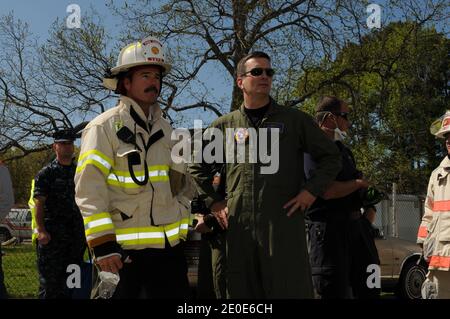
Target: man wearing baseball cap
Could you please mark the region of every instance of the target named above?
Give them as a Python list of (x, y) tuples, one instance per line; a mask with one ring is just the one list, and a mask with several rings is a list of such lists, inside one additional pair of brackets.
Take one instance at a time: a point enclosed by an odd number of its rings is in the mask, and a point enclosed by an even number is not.
[(81, 214), (75, 202), (75, 188), (74, 179), (76, 166), (73, 160), (75, 133), (71, 130), (59, 130), (54, 135), (53, 149), (56, 155), (55, 159), (39, 171), (34, 180), (32, 190), (32, 198), (29, 202), (33, 202), (33, 241), (37, 246), (38, 269), (40, 282), (39, 293), (39, 298), (43, 299), (68, 298), (72, 297), (74, 290), (67, 286), (68, 266), (72, 264), (81, 265), (83, 261), (83, 255), (86, 248), (86, 242)]

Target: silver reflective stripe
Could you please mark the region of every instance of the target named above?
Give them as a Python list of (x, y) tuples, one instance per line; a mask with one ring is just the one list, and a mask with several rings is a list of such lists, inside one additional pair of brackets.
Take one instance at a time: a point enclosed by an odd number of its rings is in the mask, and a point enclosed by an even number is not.
[(81, 163), (78, 164), (78, 166), (82, 166), (86, 160), (87, 160), (91, 159), (96, 161), (102, 164), (105, 168), (110, 169), (111, 167), (111, 165), (105, 160), (99, 156), (95, 154), (89, 154), (83, 159)]
[(85, 224), (85, 228), (86, 230), (91, 228), (103, 225), (109, 224), (113, 224), (111, 218), (103, 218), (101, 219), (92, 221)]
[[(134, 183), (133, 179), (130, 177), (114, 174), (110, 174), (107, 179), (116, 180), (122, 183)], [(149, 177), (164, 176), (168, 176), (168, 175), (167, 171), (149, 171)], [(145, 176), (143, 175), (137, 175), (136, 178), (137, 180), (142, 181), (143, 181)]]
[(179, 233), (179, 229), (177, 226), (177, 228), (167, 231), (166, 232), (167, 237), (170, 237)]
[(118, 241), (124, 241), (141, 239), (154, 238), (164, 238), (164, 233), (162, 232), (147, 232), (143, 233), (139, 233), (125, 234), (116, 235), (117, 242)]
[[(130, 177), (121, 176), (121, 175), (110, 174), (108, 177), (108, 179), (121, 182), (122, 183), (134, 183), (133, 179)], [(136, 179), (142, 182), (144, 180), (145, 176), (143, 175), (141, 176), (136, 176)]]
[(188, 228), (188, 224), (184, 224), (184, 223), (180, 225), (180, 229), (187, 230)]
[(168, 172), (165, 170), (156, 170), (152, 171), (149, 171), (149, 175), (150, 177), (163, 176), (168, 176)]

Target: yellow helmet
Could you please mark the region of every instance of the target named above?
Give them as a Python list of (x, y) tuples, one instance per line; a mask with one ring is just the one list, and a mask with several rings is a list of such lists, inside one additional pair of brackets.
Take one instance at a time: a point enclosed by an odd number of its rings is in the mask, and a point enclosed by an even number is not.
[(165, 56), (164, 49), (160, 41), (156, 37), (149, 36), (140, 41), (132, 43), (123, 48), (120, 53), (115, 67), (112, 68), (109, 75), (103, 79), (103, 84), (107, 89), (116, 90), (117, 84), (117, 75), (122, 72), (126, 72), (133, 67), (144, 65), (154, 65), (161, 66), (163, 75), (165, 75), (170, 72), (172, 66), (168, 62)]

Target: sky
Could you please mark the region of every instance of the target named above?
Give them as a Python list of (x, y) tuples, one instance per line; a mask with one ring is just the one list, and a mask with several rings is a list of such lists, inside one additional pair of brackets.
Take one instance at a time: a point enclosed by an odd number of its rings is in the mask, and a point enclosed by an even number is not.
[[(115, 39), (121, 28), (119, 17), (113, 15), (106, 5), (111, 0), (73, 0), (69, 1), (55, 0), (40, 0), (36, 1), (22, 0), (0, 0), (0, 16), (13, 12), (15, 18), (28, 23), (32, 31), (42, 44), (47, 38), (50, 26), (57, 18), (64, 20), (72, 13), (68, 13), (67, 9), (70, 4), (76, 4), (80, 7), (81, 19), (81, 27), (83, 27), (83, 14), (93, 9), (101, 14), (104, 23), (108, 31)], [(231, 97), (232, 79), (226, 72), (222, 65), (207, 65), (198, 75), (200, 81), (206, 83), (209, 94), (214, 95), (215, 101), (222, 100), (225, 113), (228, 110)], [(202, 108), (191, 112), (183, 112), (184, 116), (189, 119), (202, 119), (207, 124), (214, 118), (213, 114), (209, 112), (204, 112)], [(187, 104), (191, 103), (188, 96), (176, 99), (180, 103)], [(372, 1), (383, 6), (388, 0)], [(115, 4), (123, 3), (123, 0), (114, 0)], [(158, 1), (152, 0), (153, 4)]]
[[(106, 5), (110, 0), (74, 0), (70, 1), (52, 0), (40, 0), (36, 1), (22, 0), (0, 0), (0, 16), (13, 12), (14, 17), (28, 23), (33, 34), (41, 44), (48, 38), (50, 28), (53, 22), (58, 18), (65, 21), (73, 11), (71, 10), (67, 11), (69, 5), (76, 4), (80, 7), (81, 23), (81, 27), (83, 27), (83, 13), (94, 9), (96, 12), (100, 13), (107, 30), (115, 39), (121, 30), (120, 17), (114, 16)], [(227, 101), (224, 105), (224, 111), (229, 109), (230, 94), (232, 85), (232, 80), (228, 77), (224, 75), (225, 69), (219, 73), (216, 66), (211, 66), (206, 67), (198, 76), (201, 81), (208, 83), (210, 87), (209, 92)], [(196, 110), (183, 112), (183, 116), (190, 120), (181, 123), (182, 126), (189, 126), (190, 121), (194, 118), (201, 119), (208, 124), (214, 117), (212, 113), (203, 111), (203, 109)], [(191, 104), (187, 96), (186, 99), (178, 99), (184, 104)], [(171, 114), (175, 121), (179, 120), (177, 114)], [(115, 0), (114, 3), (119, 4), (123, 2)], [(114, 106), (115, 101), (112, 101), (110, 107)]]

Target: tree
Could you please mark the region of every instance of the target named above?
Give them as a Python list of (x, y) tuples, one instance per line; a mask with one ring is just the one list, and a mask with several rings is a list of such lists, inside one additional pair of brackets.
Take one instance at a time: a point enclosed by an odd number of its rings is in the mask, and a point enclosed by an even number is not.
[[(54, 156), (52, 151), (49, 150), (45, 151), (32, 153), (27, 156), (19, 158), (8, 163), (8, 167), (10, 172), (14, 190), (15, 204), (23, 207), (27, 205), (28, 200), (30, 196), (31, 182), (39, 170), (50, 161), (53, 156)], [(6, 155), (8, 157), (13, 157), (15, 152), (21, 152), (17, 149), (10, 149)], [(12, 153), (14, 154), (7, 154)]]
[[(111, 7), (123, 18), (126, 25), (125, 39), (135, 39), (152, 33), (165, 39), (175, 51), (174, 56), (177, 68), (173, 75), (173, 82), (176, 86), (168, 99), (169, 106), (180, 92), (176, 89), (197, 86), (192, 96), (195, 101), (214, 101), (214, 97), (208, 94), (207, 89), (198, 89), (205, 84), (196, 78), (209, 64), (214, 66), (214, 70), (221, 69), (233, 83), (230, 110), (236, 109), (242, 100), (241, 92), (234, 81), (236, 65), (240, 59), (252, 50), (263, 50), (271, 55), (280, 75), (276, 80), (275, 97), (292, 97), (290, 93), (300, 74), (296, 71), (300, 66), (307, 67), (315, 65), (322, 60), (332, 60), (344, 45), (350, 41), (359, 42), (363, 36), (371, 32), (366, 26), (367, 13), (366, 8), (370, 1), (342, 0), (333, 2), (318, 0), (300, 0), (296, 1), (266, 0), (262, 1), (248, 0), (207, 0), (203, 1), (181, 0), (169, 0), (157, 5), (150, 1), (127, 1), (120, 7), (111, 2)], [(424, 4), (413, 0), (405, 1), (393, 0), (388, 2), (383, 8), (384, 21), (400, 19), (404, 15), (415, 21), (428, 22), (446, 21), (446, 0), (431, 0)], [(306, 96), (301, 97), (295, 101), (300, 103), (313, 92), (305, 92)]]
[(57, 21), (54, 24), (52, 34), (45, 45), (38, 45), (27, 25), (10, 14), (0, 18), (1, 42), (3, 48), (0, 53), (0, 100), (3, 105), (0, 117), (0, 154), (5, 154), (12, 147), (16, 148), (16, 152), (8, 153), (15, 158), (23, 157), (30, 153), (48, 150), (51, 146), (50, 138), (55, 131), (74, 127), (93, 112), (100, 113), (105, 110), (103, 102), (111, 96), (110, 92), (101, 88), (101, 79), (113, 59), (106, 54), (104, 29), (86, 18), (87, 28), (72, 32)]
[(311, 112), (321, 94), (332, 94), (349, 100), (353, 108), (352, 115), (354, 152), (359, 164), (374, 183), (387, 190), (393, 182), (398, 183), (402, 192), (416, 194), (425, 192), (429, 175), (438, 164), (443, 155), (441, 146), (429, 132), (429, 125), (448, 108), (450, 97), (450, 58), (448, 54), (450, 47), (450, 39), (431, 27), (424, 27), (421, 23), (401, 22), (391, 24), (381, 31), (365, 36), (360, 44), (349, 44), (339, 53), (333, 62), (324, 61), (322, 65), (306, 71), (299, 83), (298, 95), (314, 92), (303, 107)]
[[(121, 47), (132, 40), (139, 40), (150, 34), (161, 37), (172, 50), (170, 56), (174, 66), (173, 72), (165, 79), (160, 102), (167, 117), (172, 120), (174, 115), (187, 110), (202, 109), (212, 112), (213, 117), (228, 111), (223, 107), (224, 101), (228, 101), (231, 109), (236, 109), (242, 98), (235, 84), (228, 97), (216, 97), (208, 80), (201, 80), (199, 75), (211, 70), (224, 75), (224, 80), (234, 82), (236, 63), (248, 52), (259, 49), (266, 51), (271, 55), (280, 75), (275, 80), (273, 95), (277, 100), (293, 99), (292, 90), (302, 73), (297, 71), (319, 65), (325, 61), (332, 61), (351, 38), (357, 45), (369, 31), (365, 26), (367, 1), (351, 0), (341, 0), (333, 2), (322, 0), (300, 0), (292, 1), (270, 0), (259, 1), (251, 0), (169, 0), (157, 2), (137, 0), (124, 2), (123, 7), (117, 7), (112, 0), (109, 7), (122, 18), (124, 28), (119, 42), (110, 34), (99, 17), (93, 12), (84, 14), (82, 29), (68, 29), (65, 24), (57, 20), (52, 26), (49, 38), (44, 45), (39, 44), (30, 32), (27, 24), (15, 19), (11, 14), (0, 18), (0, 42), (4, 48), (0, 53), (0, 100), (2, 104), (0, 115), (0, 155), (12, 147), (22, 150), (13, 156), (17, 157), (49, 148), (49, 137), (59, 128), (70, 128), (115, 104), (116, 96), (102, 87), (101, 81), (103, 76), (114, 63)], [(382, 15), (388, 20), (403, 8), (407, 8), (408, 14), (418, 21), (437, 21), (442, 18), (442, 10), (446, 0), (431, 0), (424, 5), (411, 0), (405, 6), (405, 1), (393, 0)], [(341, 79), (347, 72), (335, 74), (331, 79), (325, 79), (320, 86)], [(312, 91), (304, 92), (297, 101), (303, 101), (318, 90), (313, 86)]]
[[(241, 91), (234, 82), (236, 68), (238, 61), (252, 50), (264, 50), (271, 54), (280, 74), (284, 74), (299, 61), (332, 55), (341, 40), (340, 36), (347, 34), (345, 23), (358, 24), (360, 16), (365, 13), (362, 3), (357, 1), (339, 1), (335, 4), (328, 1), (314, 0), (280, 1), (211, 0), (203, 1), (181, 0), (171, 0), (157, 6), (148, 1), (136, 1), (131, 4), (127, 2), (121, 7), (115, 6), (111, 0), (111, 7), (124, 19), (128, 31), (125, 35), (125, 39), (135, 39), (150, 34), (154, 34), (167, 40), (173, 49), (173, 57), (176, 62), (176, 71), (171, 73), (174, 86), (167, 102), (169, 106), (179, 92), (177, 88), (191, 87), (200, 84), (196, 77), (202, 72), (207, 64), (213, 65), (216, 70), (221, 69), (233, 83), (230, 111), (236, 109), (242, 100)], [(204, 102), (204, 97), (213, 98), (204, 91), (198, 89), (192, 94), (196, 99)], [(351, 2), (355, 9), (355, 16), (346, 15), (346, 2)], [(281, 77), (279, 80), (286, 84)]]

